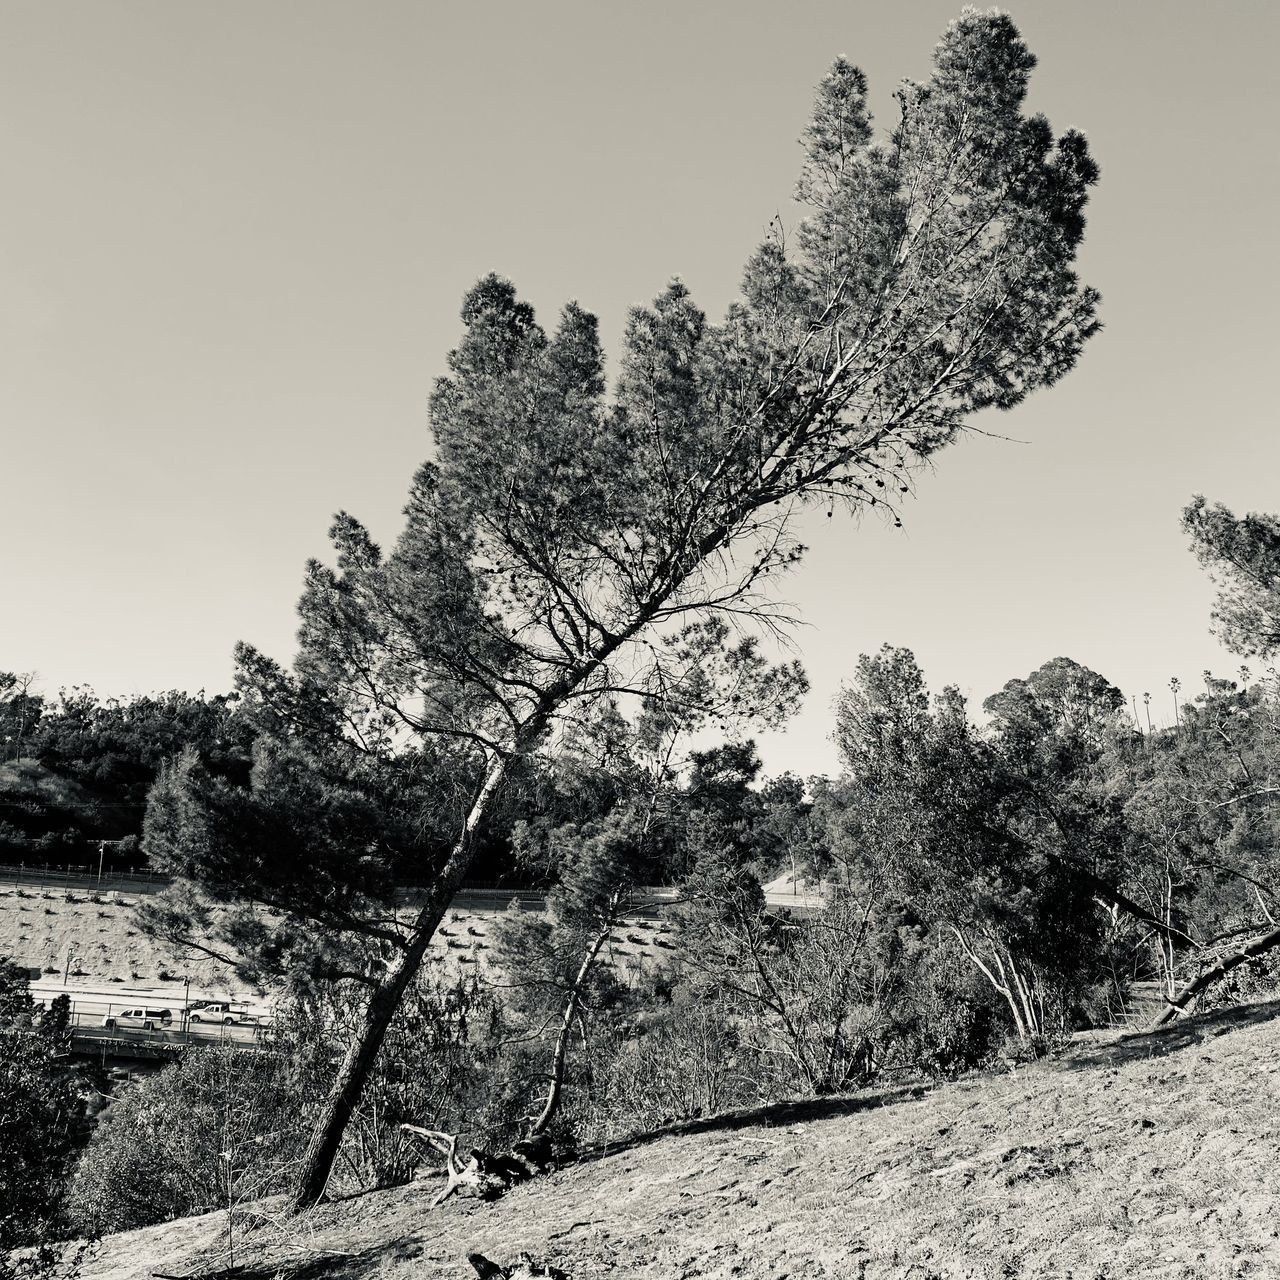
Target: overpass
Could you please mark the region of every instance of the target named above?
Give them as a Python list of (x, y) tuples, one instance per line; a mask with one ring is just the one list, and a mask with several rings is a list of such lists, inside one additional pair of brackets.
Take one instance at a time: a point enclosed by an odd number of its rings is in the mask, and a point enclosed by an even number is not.
[[(261, 1045), (263, 1031), (272, 1025), (271, 1010), (262, 1002), (252, 1006), (235, 1002), (253, 1020), (231, 1023), (200, 1016), (207, 999), (192, 999), (186, 984), (133, 987), (115, 985), (98, 989), (84, 986), (66, 987), (57, 979), (34, 978), (28, 986), (33, 998), (47, 1006), (60, 996), (68, 996), (73, 1044), (77, 1052), (104, 1058), (169, 1058), (191, 1045), (229, 1044), (237, 1048), (254, 1049)], [(119, 1018), (133, 1008), (167, 1008), (173, 1017), (169, 1025), (122, 1025)]]
[(102, 1061), (166, 1061), (192, 1046), (227, 1043), (241, 1050), (255, 1051), (263, 1048), (256, 1033), (249, 1037), (220, 1036), (217, 1032), (193, 1030), (178, 1031), (161, 1029), (149, 1031), (143, 1028), (106, 1028), (99, 1023), (75, 1022), (72, 1028), (72, 1048), (76, 1055)]

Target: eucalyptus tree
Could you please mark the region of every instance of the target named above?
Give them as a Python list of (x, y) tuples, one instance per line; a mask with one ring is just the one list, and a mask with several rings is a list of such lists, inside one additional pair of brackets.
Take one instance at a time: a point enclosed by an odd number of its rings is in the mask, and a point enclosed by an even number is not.
[(849, 849), (863, 868), (861, 881), (881, 885), (879, 898), (904, 902), (941, 937), (949, 938), (1006, 1004), (1019, 1037), (1028, 1042), (1041, 1035), (1074, 986), (1097, 921), (1089, 890), (1029, 799), (1025, 785), (1006, 760), (1002, 733), (981, 734), (971, 722), (962, 696), (952, 687), (932, 699), (911, 651), (884, 647), (876, 656), (859, 658), (856, 683), (843, 690), (837, 708), (838, 737), (845, 773), (828, 798), (835, 846)]
[[(1275, 852), (1280, 822), (1280, 681), (1273, 666), (1255, 684), (1248, 668), (1241, 668), (1241, 688), (1205, 673), (1206, 692), (1184, 706), (1176, 731), (1158, 735), (1132, 765), (1128, 804), (1137, 837), (1163, 856), (1163, 879), (1168, 902), (1190, 917), (1186, 936), (1164, 956), (1170, 997), (1156, 1024), (1171, 1021), (1230, 973), (1280, 946), (1274, 903), (1280, 884)], [(1227, 649), (1246, 657), (1273, 659), (1280, 650), (1280, 517), (1260, 512), (1237, 517), (1226, 507), (1197, 495), (1182, 513), (1182, 527), (1190, 536), (1193, 551), (1219, 590), (1212, 614), (1213, 628)], [(1176, 964), (1189, 951), (1197, 960), (1197, 971), (1175, 992), (1173, 978)]]
[[(434, 455), (415, 475), (399, 542), (385, 553), (351, 515), (340, 514), (332, 529), (337, 564), (307, 567), (299, 651), (291, 674), (247, 646), (238, 651), (243, 680), (301, 722), (317, 700), (352, 741), (451, 741), (476, 769), (468, 806), (404, 942), (378, 973), (365, 1016), (314, 1131), (294, 1203), (316, 1202), (375, 1053), (518, 760), (551, 749), (604, 699), (662, 698), (688, 638), (720, 617), (745, 630), (785, 624), (771, 584), (802, 555), (793, 522), (805, 503), (896, 514), (916, 467), (954, 439), (979, 410), (1010, 407), (1069, 371), (1096, 326), (1097, 295), (1074, 274), (1088, 190), (1098, 174), (1084, 138), (1022, 111), (1034, 60), (1008, 16), (966, 10), (941, 39), (929, 80), (902, 84), (892, 128), (876, 136), (863, 73), (841, 58), (819, 86), (797, 189), (807, 215), (789, 239), (776, 226), (746, 263), (741, 296), (714, 325), (678, 282), (628, 318), (614, 391), (608, 394), (595, 317), (571, 302), (548, 333), (509, 282), (489, 275), (465, 296), (462, 337), (430, 401)], [(708, 706), (724, 704), (714, 655), (707, 661), (703, 697)]]

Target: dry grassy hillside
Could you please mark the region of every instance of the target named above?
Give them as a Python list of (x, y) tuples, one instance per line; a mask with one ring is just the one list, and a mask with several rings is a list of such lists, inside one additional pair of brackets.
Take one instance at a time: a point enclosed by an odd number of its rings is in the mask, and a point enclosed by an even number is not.
[[(1280, 1002), (1219, 1011), (1151, 1035), (1095, 1034), (1036, 1066), (935, 1087), (781, 1106), (769, 1112), (702, 1122), (637, 1142), (525, 1186), (492, 1205), (454, 1200), (433, 1211), (434, 1182), (328, 1205), (284, 1231), (264, 1218), (237, 1237), (237, 1275), (319, 1280), (426, 1280), (473, 1275), (463, 1258), (473, 1248), (505, 1261), (524, 1248), (581, 1279), (599, 1276), (670, 1280), (741, 1277), (775, 1280), (1121, 1280), (1128, 1277), (1209, 1280), (1279, 1276)], [(224, 1268), (225, 1219), (213, 1215), (106, 1239), (85, 1280), (197, 1275)]]

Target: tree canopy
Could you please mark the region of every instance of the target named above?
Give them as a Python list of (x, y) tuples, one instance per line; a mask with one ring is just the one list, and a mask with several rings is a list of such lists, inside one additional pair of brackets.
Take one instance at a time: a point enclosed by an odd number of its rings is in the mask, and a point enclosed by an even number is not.
[(900, 86), (898, 119), (882, 137), (871, 126), (864, 75), (840, 59), (819, 86), (796, 191), (807, 215), (790, 238), (777, 226), (746, 262), (741, 297), (713, 324), (678, 281), (629, 316), (611, 395), (594, 316), (574, 302), (545, 330), (510, 281), (487, 275), (463, 299), (462, 336), (431, 396), (432, 455), (413, 479), (403, 533), (388, 553), (346, 512), (333, 523), (335, 563), (307, 566), (297, 657), (290, 672), (247, 645), (238, 650), (241, 683), (289, 735), (322, 737), (376, 757), (424, 742), (451, 743), (474, 777), (468, 804), (407, 942), (389, 961), (313, 1141), (296, 1200), (319, 1198), (344, 1125), (391, 1018), (521, 758), (555, 745), (618, 699), (734, 714), (741, 670), (756, 665), (756, 635), (786, 623), (771, 583), (801, 555), (793, 518), (806, 502), (895, 514), (917, 468), (955, 438), (979, 410), (1010, 407), (1068, 372), (1097, 326), (1097, 296), (1074, 273), (1088, 191), (1098, 174), (1083, 137), (1022, 111), (1034, 60), (1008, 16), (968, 10), (944, 32), (929, 80)]
[(1246, 657), (1272, 658), (1280, 649), (1280, 517), (1255, 512), (1238, 518), (1223, 504), (1210, 504), (1198, 494), (1183, 512), (1183, 528), (1190, 536), (1193, 550), (1220, 590), (1212, 616), (1217, 634), (1227, 648)]

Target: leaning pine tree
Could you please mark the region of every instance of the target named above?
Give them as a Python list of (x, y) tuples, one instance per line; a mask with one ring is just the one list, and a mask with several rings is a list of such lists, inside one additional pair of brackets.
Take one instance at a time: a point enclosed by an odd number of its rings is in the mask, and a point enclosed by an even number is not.
[(900, 117), (887, 137), (874, 137), (862, 72), (840, 59), (820, 86), (797, 192), (808, 213), (791, 242), (772, 234), (747, 263), (740, 300), (712, 325), (678, 282), (628, 320), (616, 389), (607, 395), (595, 317), (570, 303), (549, 335), (507, 281), (488, 276), (464, 299), (464, 334), (430, 400), (434, 458), (416, 474), (399, 543), (385, 555), (350, 515), (335, 521), (336, 569), (311, 563), (301, 604), (300, 653), (290, 674), (247, 647), (237, 654), (245, 683), (263, 688), (274, 704), (320, 692), (349, 734), (395, 726), (407, 745), (452, 742), (476, 781), (454, 841), (403, 943), (390, 950), (313, 1133), (293, 1198), (299, 1208), (320, 1200), (344, 1131), (387, 1029), (519, 760), (547, 748), (602, 699), (662, 695), (673, 653), (718, 616), (772, 623), (771, 580), (800, 557), (792, 523), (807, 502), (895, 512), (915, 468), (954, 438), (977, 410), (1008, 407), (1069, 371), (1096, 325), (1097, 296), (1072, 271), (1096, 168), (1078, 132), (1055, 138), (1046, 119), (1021, 112), (1033, 59), (1008, 17), (966, 10), (939, 43), (931, 79), (899, 89)]

